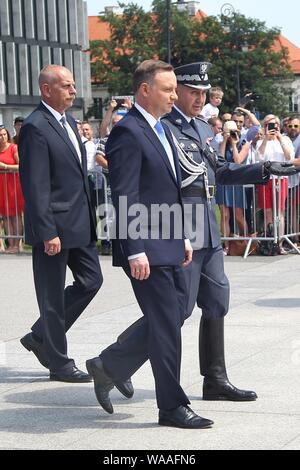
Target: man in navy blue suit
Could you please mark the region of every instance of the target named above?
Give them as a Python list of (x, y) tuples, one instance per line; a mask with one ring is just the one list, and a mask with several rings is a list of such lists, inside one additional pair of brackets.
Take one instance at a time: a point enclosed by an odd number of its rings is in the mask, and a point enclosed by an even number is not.
[[(108, 160), (113, 202), (116, 210), (117, 236), (113, 243), (113, 261), (115, 266), (122, 266), (129, 279), (148, 326), (145, 330), (145, 337), (139, 338), (143, 346), (147, 345), (147, 352), (152, 367), (155, 383), (160, 425), (188, 428), (206, 428), (211, 426), (214, 422), (199, 416), (188, 406), (190, 402), (180, 385), (181, 337), (181, 329), (186, 309), (186, 286), (182, 268), (188, 265), (192, 258), (192, 250), (189, 240), (184, 239), (182, 204), (180, 188), (181, 181), (178, 157), (171, 135), (167, 127), (160, 122), (160, 118), (171, 110), (176, 98), (176, 78), (172, 66), (161, 61), (147, 60), (138, 67), (134, 76), (135, 105), (129, 112), (113, 129), (108, 140), (106, 149)], [(95, 392), (100, 405), (109, 413), (114, 413), (109, 394), (110, 390), (121, 381), (126, 381), (136, 371), (136, 342), (133, 342), (120, 354), (109, 347), (97, 357), (86, 362), (87, 368), (94, 380)], [(157, 217), (150, 213), (162, 206), (174, 210), (174, 217)], [(144, 214), (136, 226), (135, 213)], [(128, 208), (124, 216), (124, 200)]]
[[(24, 121), (21, 131), (19, 142), (21, 184), (25, 201), (25, 241), (32, 246), (33, 269), (36, 294), (40, 312), (40, 318), (32, 327), (32, 331), (20, 339), (23, 346), (34, 353), (41, 364), (50, 370), (50, 380), (81, 383), (91, 381), (91, 377), (76, 367), (72, 358), (68, 358), (66, 332), (80, 315), (98, 291), (102, 283), (102, 276), (95, 244), (96, 236), (94, 211), (91, 205), (87, 175), (86, 153), (73, 118), (64, 112), (73, 105), (76, 94), (75, 83), (71, 72), (63, 66), (48, 65), (41, 71), (39, 79), (42, 101), (35, 111)], [(68, 265), (74, 277), (73, 284), (65, 288), (65, 278)]]

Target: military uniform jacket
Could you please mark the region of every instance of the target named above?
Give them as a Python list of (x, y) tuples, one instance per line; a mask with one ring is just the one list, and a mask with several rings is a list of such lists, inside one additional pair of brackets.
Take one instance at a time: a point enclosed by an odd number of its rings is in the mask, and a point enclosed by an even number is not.
[[(218, 156), (217, 152), (211, 148), (210, 143), (214, 136), (210, 125), (204, 120), (197, 117), (195, 121), (197, 130), (189, 123), (180, 112), (173, 108), (172, 112), (164, 117), (163, 120), (167, 125), (177, 140), (181, 148), (192, 157), (194, 161), (200, 163), (204, 161), (207, 167), (208, 184), (212, 186), (217, 184), (228, 185), (259, 184), (265, 183), (267, 179), (262, 177), (262, 163), (250, 165), (242, 165), (226, 162), (223, 157)], [(211, 247), (216, 247), (221, 243), (219, 226), (217, 222), (215, 213), (216, 205), (214, 196), (209, 203), (205, 195), (189, 196), (184, 195), (188, 191), (183, 190), (183, 200), (185, 208), (185, 220), (186, 236), (191, 240), (194, 250)], [(203, 194), (205, 188), (203, 175), (201, 175), (187, 188), (203, 188)], [(182, 180), (186, 179), (189, 175), (182, 170)]]

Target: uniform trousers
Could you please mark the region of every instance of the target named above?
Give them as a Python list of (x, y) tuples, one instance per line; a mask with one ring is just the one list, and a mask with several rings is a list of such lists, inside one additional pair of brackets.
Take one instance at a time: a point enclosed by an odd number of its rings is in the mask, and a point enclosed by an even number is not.
[(194, 250), (192, 263), (184, 270), (185, 279), (189, 290), (188, 295), (186, 318), (188, 318), (192, 313), (196, 304), (202, 311), (203, 318), (208, 319), (221, 318), (227, 314), (229, 307), (230, 288), (228, 279), (224, 271), (224, 256), (222, 247), (220, 245), (214, 248), (203, 248), (199, 250)]

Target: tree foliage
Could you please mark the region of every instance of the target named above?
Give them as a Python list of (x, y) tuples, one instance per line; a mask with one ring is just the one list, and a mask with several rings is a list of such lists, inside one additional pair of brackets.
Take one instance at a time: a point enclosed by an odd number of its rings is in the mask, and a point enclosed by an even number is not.
[[(212, 84), (221, 86), (225, 91), (223, 109), (230, 110), (237, 106), (237, 71), (239, 71), (241, 95), (251, 90), (261, 97), (255, 104), (262, 114), (272, 112), (281, 115), (287, 106), (287, 93), (283, 94), (278, 88), (279, 80), (292, 78), (287, 61), (288, 51), (284, 49), (277, 53), (271, 48), (281, 32), (275, 28), (268, 29), (263, 22), (256, 19), (248, 18), (236, 11), (229, 19), (223, 15), (206, 17), (200, 20), (196, 17), (190, 17), (186, 11), (178, 11), (175, 5), (171, 4), (170, 22), (171, 46), (171, 61), (173, 66), (204, 60), (212, 62), (210, 76)], [(113, 94), (132, 94), (132, 74), (139, 63), (145, 59), (154, 58), (166, 60), (167, 54), (167, 27), (166, 0), (153, 0), (151, 13), (145, 12), (143, 8), (133, 3), (118, 5), (124, 10), (120, 16), (112, 13), (100, 17), (99, 21), (108, 23), (110, 30), (110, 40), (92, 41), (90, 46), (92, 65), (92, 80), (108, 86), (109, 92)], [(243, 53), (242, 47), (247, 41), (248, 51)]]

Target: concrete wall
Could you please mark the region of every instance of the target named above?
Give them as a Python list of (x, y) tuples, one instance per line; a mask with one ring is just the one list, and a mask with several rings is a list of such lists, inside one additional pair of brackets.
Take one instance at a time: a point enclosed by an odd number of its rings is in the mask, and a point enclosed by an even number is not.
[(85, 51), (89, 47), (87, 17), (87, 6), (85, 0), (0, 0), (0, 118), (9, 126), (16, 115), (26, 115), (34, 108), (39, 101), (38, 75), (43, 66), (52, 63), (64, 65), (73, 72), (77, 87), (76, 116), (81, 108), (86, 108), (90, 104), (91, 94), (89, 56)]

